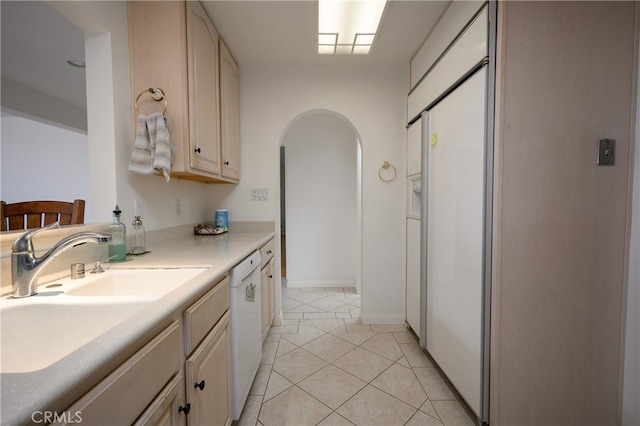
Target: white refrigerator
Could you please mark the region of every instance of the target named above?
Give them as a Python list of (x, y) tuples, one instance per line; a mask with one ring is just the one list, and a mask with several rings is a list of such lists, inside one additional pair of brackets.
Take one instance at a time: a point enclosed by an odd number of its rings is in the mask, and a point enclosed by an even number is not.
[(428, 120), (427, 131), (423, 132), (422, 141), (423, 160), (422, 187), (423, 206), (421, 215), (422, 231), (421, 256), (423, 267), (422, 291), (426, 292), (422, 313), (425, 329), (422, 343), (471, 408), (479, 415), (481, 410), (482, 352), (483, 244), (485, 183), (485, 122), (487, 70), (486, 65), (429, 110), (421, 119)]

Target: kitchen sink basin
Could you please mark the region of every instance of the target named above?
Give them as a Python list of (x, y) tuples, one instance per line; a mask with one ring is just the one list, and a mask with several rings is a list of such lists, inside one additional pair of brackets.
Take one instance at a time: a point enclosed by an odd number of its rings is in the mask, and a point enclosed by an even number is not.
[(99, 336), (205, 270), (205, 268), (163, 269), (110, 269), (98, 274), (86, 273), (86, 277), (81, 279), (66, 278), (39, 286), (37, 295), (16, 299), (9, 297), (0, 299), (0, 323), (1, 330), (0, 373), (30, 372), (45, 368)]
[(32, 372), (47, 367), (100, 335), (153, 302), (153, 298), (131, 298), (127, 300), (111, 298), (88, 298), (66, 297), (57, 298), (32, 296), (24, 299), (4, 299), (0, 302), (1, 354), (0, 372), (5, 373)]
[(63, 285), (58, 289), (69, 295), (86, 296), (128, 296), (133, 295), (162, 296), (204, 271), (204, 268), (187, 268), (183, 269), (109, 269), (102, 273), (96, 274), (87, 273), (85, 278), (76, 280), (67, 279), (55, 282)]

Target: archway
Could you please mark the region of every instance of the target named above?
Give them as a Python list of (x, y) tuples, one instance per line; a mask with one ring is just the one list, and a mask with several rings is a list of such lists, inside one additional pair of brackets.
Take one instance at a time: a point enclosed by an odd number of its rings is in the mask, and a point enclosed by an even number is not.
[(332, 111), (319, 109), (305, 112), (294, 118), (284, 131), (281, 141), (281, 252), (283, 285), (291, 287), (354, 287), (360, 294), (362, 257), (361, 218), (361, 143), (357, 130), (347, 118)]

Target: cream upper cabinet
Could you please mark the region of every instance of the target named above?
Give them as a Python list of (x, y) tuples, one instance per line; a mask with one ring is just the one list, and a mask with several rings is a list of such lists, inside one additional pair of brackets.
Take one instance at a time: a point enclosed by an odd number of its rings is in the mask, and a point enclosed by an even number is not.
[(189, 104), (189, 118), (190, 144), (189, 157), (190, 167), (208, 173), (219, 174), (221, 169), (220, 164), (220, 122), (219, 101), (220, 97), (218, 60), (219, 56), (219, 36), (209, 18), (199, 2), (188, 1), (186, 5), (187, 45)]
[(221, 114), (221, 149), (222, 157), (221, 172), (222, 176), (231, 179), (239, 180), (240, 174), (240, 124), (239, 119), (240, 115), (239, 90), (239, 69), (231, 54), (224, 43), (220, 39), (220, 92)]
[[(223, 155), (229, 156), (230, 149), (221, 147), (221, 134), (230, 132), (222, 128), (221, 118), (227, 123), (238, 122), (237, 107), (223, 114), (221, 110), (226, 104), (221, 104), (220, 38), (211, 20), (199, 2), (195, 1), (129, 1), (129, 28), (133, 98), (137, 99), (138, 113), (146, 115), (163, 110), (164, 102), (155, 102), (151, 95), (145, 93), (150, 88), (158, 88), (163, 90), (167, 102), (165, 114), (173, 145), (172, 177), (209, 183), (218, 182), (238, 183), (239, 174), (228, 173), (222, 166)], [(229, 157), (228, 162), (239, 165), (239, 149), (237, 149), (237, 158)], [(226, 81), (224, 93), (229, 92)], [(239, 133), (235, 128), (229, 131)]]

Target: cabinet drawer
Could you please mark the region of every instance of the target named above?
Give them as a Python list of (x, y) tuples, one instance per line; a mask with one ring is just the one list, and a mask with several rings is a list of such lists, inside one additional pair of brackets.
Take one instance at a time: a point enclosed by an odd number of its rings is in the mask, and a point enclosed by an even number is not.
[(184, 316), (185, 322), (185, 354), (188, 355), (195, 348), (230, 307), (230, 278), (227, 276), (195, 303), (185, 310)]
[(273, 256), (275, 251), (275, 244), (274, 239), (272, 239), (264, 245), (260, 250), (261, 262), (261, 266), (264, 267)]
[(69, 408), (65, 411), (73, 413), (80, 412), (84, 424), (103, 424), (107, 418), (110, 424), (132, 424), (153, 400), (174, 375), (180, 371), (180, 336), (179, 323), (176, 321), (169, 326)]

